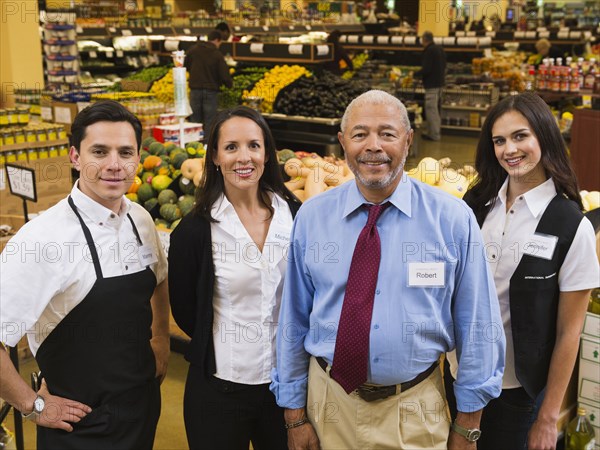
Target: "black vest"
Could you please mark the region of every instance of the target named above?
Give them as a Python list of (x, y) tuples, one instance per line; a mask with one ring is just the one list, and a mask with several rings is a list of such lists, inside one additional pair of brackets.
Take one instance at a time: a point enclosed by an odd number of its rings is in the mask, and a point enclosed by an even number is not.
[[(526, 391), (532, 398), (536, 398), (546, 385), (550, 363), (555, 343), (559, 295), (558, 274), (574, 238), (580, 223), (584, 216), (575, 203), (558, 193), (549, 204), (544, 212), (536, 229), (536, 233), (557, 236), (558, 240), (551, 261), (525, 254), (511, 277), (509, 291), (511, 322), (515, 356), (515, 369), (517, 378)], [(478, 225), (482, 226), (485, 216)]]

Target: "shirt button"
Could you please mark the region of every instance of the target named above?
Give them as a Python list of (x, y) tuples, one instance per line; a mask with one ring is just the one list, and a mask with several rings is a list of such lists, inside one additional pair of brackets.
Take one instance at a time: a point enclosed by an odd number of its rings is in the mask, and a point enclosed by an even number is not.
[(103, 226), (103, 223), (101, 222), (100, 221), (99, 226)]
[(519, 200), (523, 200), (523, 198), (525, 197), (521, 196), (520, 195)]
[(378, 289), (376, 291), (376, 295), (379, 295), (381, 291)]
[(492, 254), (494, 255), (491, 255), (494, 260), (496, 257), (496, 255)]
[(115, 218), (115, 214), (111, 214), (110, 217), (112, 219), (114, 219)]
[(374, 327), (374, 329), (377, 329), (375, 330), (379, 329), (379, 325), (377, 324), (375, 324)]
[(125, 269), (126, 270), (128, 270), (128, 266), (126, 264)]
[(514, 214), (514, 210), (510, 210), (510, 213), (513, 214)]
[(378, 363), (379, 362), (379, 358), (374, 358), (373, 362)]

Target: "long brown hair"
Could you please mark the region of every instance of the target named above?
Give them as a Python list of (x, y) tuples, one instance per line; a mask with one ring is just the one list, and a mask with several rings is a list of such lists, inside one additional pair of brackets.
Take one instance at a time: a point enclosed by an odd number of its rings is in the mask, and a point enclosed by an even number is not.
[(502, 100), (491, 109), (483, 125), (477, 148), (475, 164), (478, 176), (465, 197), (469, 199), (469, 203), (479, 220), (486, 216), (493, 206), (499, 190), (506, 179), (507, 173), (500, 165), (495, 155), (494, 144), (492, 140), (492, 130), (496, 121), (507, 112), (516, 111), (523, 115), (528, 122), (539, 143), (541, 151), (541, 163), (547, 176), (552, 178), (557, 192), (565, 196), (576, 203), (581, 211), (583, 207), (579, 193), (577, 178), (570, 161), (566, 144), (562, 136), (556, 120), (547, 104), (535, 93), (523, 93), (518, 95), (510, 96)]

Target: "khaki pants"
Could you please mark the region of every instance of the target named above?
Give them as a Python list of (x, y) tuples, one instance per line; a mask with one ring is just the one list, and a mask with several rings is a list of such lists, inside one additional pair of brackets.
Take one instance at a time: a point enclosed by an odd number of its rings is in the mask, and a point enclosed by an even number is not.
[(318, 435), (322, 450), (343, 449), (445, 449), (450, 427), (441, 375), (441, 371), (437, 369), (426, 379), (416, 386), (405, 392), (372, 402), (366, 402), (355, 392), (348, 395), (338, 383), (329, 376), (329, 366), (326, 374), (313, 356), (310, 361), (307, 404), (308, 416)]

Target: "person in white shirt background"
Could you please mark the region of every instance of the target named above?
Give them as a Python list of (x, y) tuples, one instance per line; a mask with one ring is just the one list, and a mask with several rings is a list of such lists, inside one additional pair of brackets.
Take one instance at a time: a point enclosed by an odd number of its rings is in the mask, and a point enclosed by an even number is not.
[(272, 369), (275, 363), (275, 335), (287, 262), (287, 249), (294, 216), (301, 204), (284, 184), (277, 160), (274, 140), (264, 118), (254, 110), (242, 106), (217, 113), (208, 137), (205, 172), (196, 193), (196, 205), (171, 234), (169, 257), (170, 301), (175, 322), (192, 338), (185, 356), (190, 363), (184, 397), (184, 418), (189, 448), (234, 449), (247, 450), (250, 442), (255, 450), (285, 448), (287, 444), (283, 410), (276, 405), (274, 396), (269, 390)]
[(169, 354), (169, 313), (166, 258), (150, 215), (144, 208), (123, 197), (133, 181), (138, 166), (142, 129), (140, 121), (122, 105), (114, 101), (100, 101), (82, 110), (73, 121), (70, 155), (73, 166), (81, 173), (69, 196), (24, 226), (8, 243), (1, 257), (0, 316), (1, 342), (13, 348), (25, 334), (44, 379), (38, 393), (29, 387), (16, 371), (4, 349), (0, 345), (0, 396), (37, 424), (37, 448), (86, 449), (106, 448), (121, 449), (151, 449), (160, 412), (160, 383), (166, 374)]
[[(595, 249), (595, 237), (592, 225), (583, 215), (577, 180), (569, 159), (566, 146), (549, 106), (537, 94), (525, 93), (506, 98), (491, 109), (482, 130), (476, 153), (477, 179), (464, 198), (474, 212), (482, 229), (488, 261), (494, 275), (507, 342), (506, 363), (501, 397), (491, 401), (483, 411), (478, 449), (554, 449), (557, 441), (557, 423), (561, 404), (575, 364), (584, 317), (591, 290), (599, 285), (599, 269)], [(448, 354), (452, 373), (456, 374), (456, 358)], [(453, 381), (446, 370), (447, 389)]]

